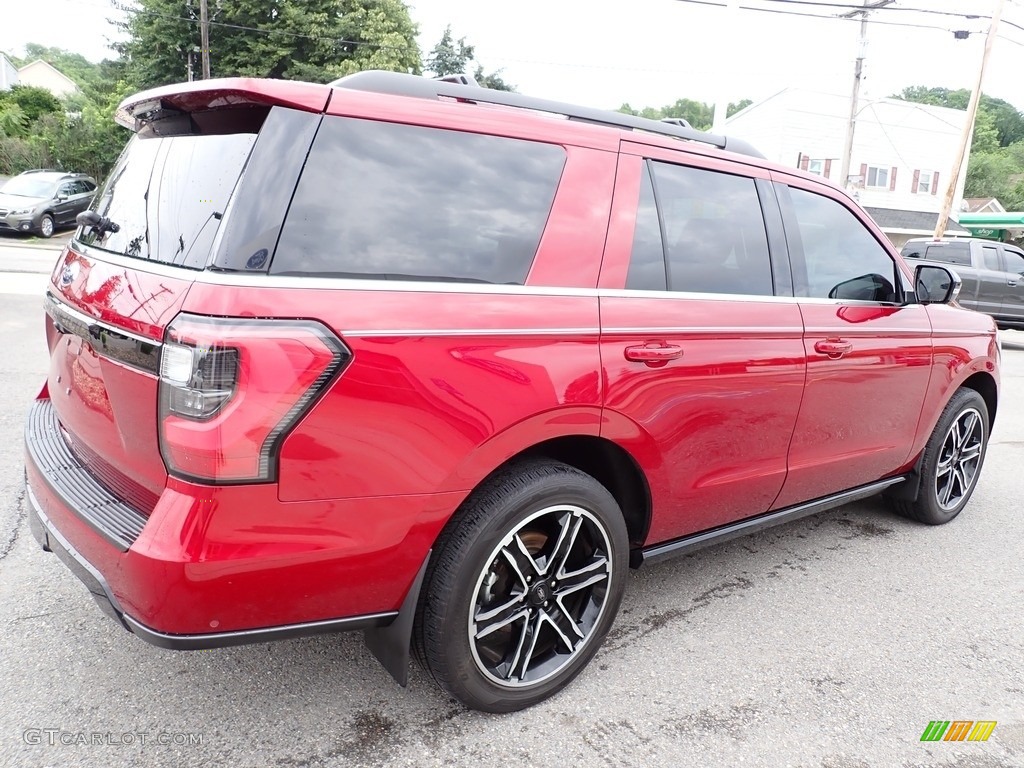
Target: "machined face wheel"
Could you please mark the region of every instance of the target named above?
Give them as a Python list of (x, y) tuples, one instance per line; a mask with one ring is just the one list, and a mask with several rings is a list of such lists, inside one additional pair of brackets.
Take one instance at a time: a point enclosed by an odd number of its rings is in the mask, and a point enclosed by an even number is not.
[(607, 606), (613, 567), (608, 533), (595, 515), (580, 506), (564, 504), (542, 509), (521, 521), (492, 551), (472, 593), (468, 626), (469, 640), (473, 658), (483, 676), (499, 686), (516, 688), (534, 685), (559, 673), (586, 647)]
[(54, 232), (54, 223), (52, 218), (48, 214), (43, 216), (40, 222), (40, 233), (42, 237), (47, 238), (51, 237)]
[(956, 508), (972, 488), (977, 474), (980, 468), (984, 442), (984, 426), (981, 415), (976, 408), (967, 408), (959, 414), (950, 426), (943, 440), (939, 453), (935, 479), (935, 488), (936, 500), (942, 509), (949, 510)]

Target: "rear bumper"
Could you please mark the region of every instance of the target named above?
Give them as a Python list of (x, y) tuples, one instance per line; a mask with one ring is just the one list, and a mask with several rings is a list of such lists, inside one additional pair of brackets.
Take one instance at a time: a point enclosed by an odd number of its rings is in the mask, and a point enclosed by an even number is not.
[(43, 399), (33, 405), (26, 430), (26, 480), (32, 530), (43, 549), (54, 552), (85, 584), (102, 609), (126, 629), (157, 646), (179, 649), (211, 648), (328, 632), (391, 626), (411, 591), (437, 533), (460, 500), (453, 494), (280, 502), (275, 485), (209, 487), (170, 479), (149, 517), (123, 503), (81, 464), (66, 445), (50, 401)]
[(399, 613), (394, 611), (347, 618), (312, 622), (252, 630), (186, 635), (177, 635), (160, 632), (145, 625), (125, 612), (102, 574), (85, 559), (59, 532), (41, 509), (31, 487), (27, 485), (26, 496), (29, 505), (28, 518), (30, 530), (43, 550), (55, 554), (84, 584), (103, 613), (118, 622), (123, 628), (156, 646), (174, 650), (198, 650), (247, 644), (340, 631), (359, 630), (389, 625)]

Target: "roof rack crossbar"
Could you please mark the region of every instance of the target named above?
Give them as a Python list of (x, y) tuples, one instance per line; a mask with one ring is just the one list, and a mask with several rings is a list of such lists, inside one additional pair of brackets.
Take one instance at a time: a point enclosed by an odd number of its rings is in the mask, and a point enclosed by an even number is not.
[(329, 84), (336, 87), (436, 100), (443, 97), (468, 101), (506, 106), (562, 115), (572, 120), (629, 130), (637, 130), (707, 144), (721, 149), (764, 159), (763, 155), (746, 142), (720, 135), (708, 133), (679, 125), (606, 110), (591, 108), (513, 93), (400, 73), (375, 70), (367, 70), (344, 77)]

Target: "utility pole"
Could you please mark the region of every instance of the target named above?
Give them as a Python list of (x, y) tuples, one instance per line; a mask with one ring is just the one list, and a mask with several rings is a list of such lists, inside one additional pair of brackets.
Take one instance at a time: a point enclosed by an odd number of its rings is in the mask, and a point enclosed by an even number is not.
[(858, 101), (860, 88), (863, 75), (863, 66), (866, 53), (868, 16), (868, 11), (892, 4), (895, 0), (864, 0), (864, 8), (844, 15), (844, 18), (853, 18), (859, 14), (861, 19), (858, 43), (858, 51), (855, 66), (853, 85), (850, 106), (850, 110), (841, 165), (840, 181), (844, 189), (848, 188), (856, 118), (858, 110)]
[(724, 23), (720, 26), (719, 48), (721, 59), (718, 73), (720, 78), (713, 116), (712, 132), (717, 134), (723, 132), (728, 108), (728, 88), (733, 85), (735, 68), (733, 57), (735, 45), (732, 41), (735, 37), (735, 29), (739, 6), (739, 0), (726, 0), (726, 6)]
[(209, 35), (208, 0), (200, 0), (200, 20), (201, 42), (202, 74), (202, 79), (209, 79), (211, 75), (210, 66)]
[(986, 38), (982, 57), (975, 85), (972, 91), (967, 110), (967, 115), (953, 166), (934, 233), (934, 239), (940, 239), (944, 234), (949, 218), (961, 170), (966, 153), (966, 149), (972, 135), (977, 111), (981, 95), (984, 73), (995, 39), (998, 26), (1006, 0), (996, 0), (996, 6)]

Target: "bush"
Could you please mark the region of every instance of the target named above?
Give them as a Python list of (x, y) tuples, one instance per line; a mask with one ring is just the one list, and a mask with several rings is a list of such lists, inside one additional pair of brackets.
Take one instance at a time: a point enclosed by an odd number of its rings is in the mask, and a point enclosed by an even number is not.
[(11, 137), (0, 137), (0, 175), (12, 176), (32, 168), (43, 168), (52, 167), (53, 163), (45, 145), (37, 141)]

